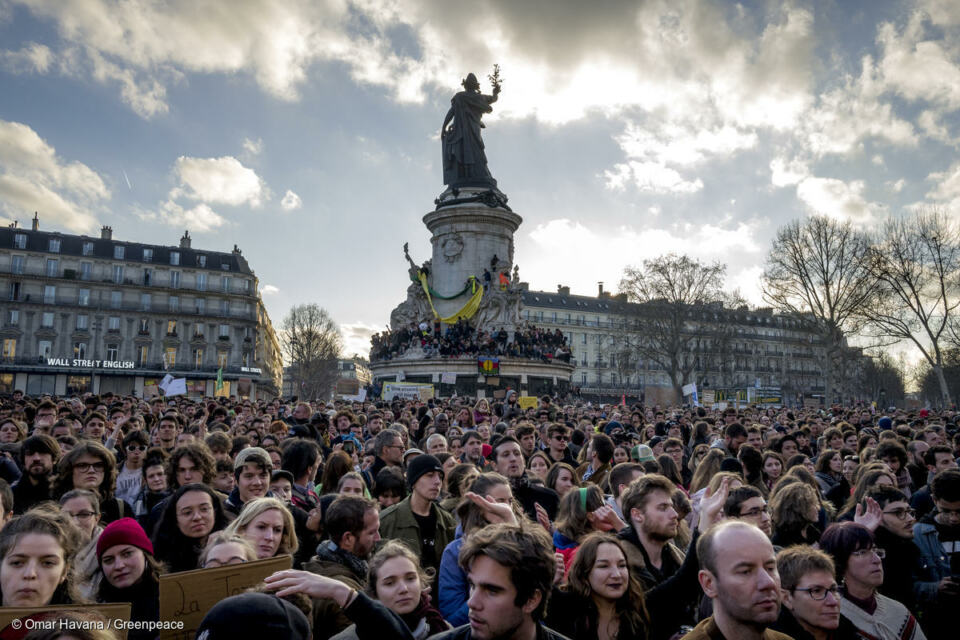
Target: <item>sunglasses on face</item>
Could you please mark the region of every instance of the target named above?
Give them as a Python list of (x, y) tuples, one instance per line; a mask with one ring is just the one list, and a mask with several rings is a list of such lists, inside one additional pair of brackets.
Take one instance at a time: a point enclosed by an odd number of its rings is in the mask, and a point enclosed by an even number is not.
[(131, 452), (140, 451), (144, 451), (146, 450), (146, 446), (142, 445), (127, 445), (126, 450)]

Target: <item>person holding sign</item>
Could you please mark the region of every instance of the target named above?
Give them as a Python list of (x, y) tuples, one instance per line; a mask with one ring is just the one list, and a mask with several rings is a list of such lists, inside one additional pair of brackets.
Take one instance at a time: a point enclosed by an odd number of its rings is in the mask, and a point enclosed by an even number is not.
[(65, 519), (46, 511), (36, 510), (12, 520), (0, 531), (0, 595), (2, 606), (31, 607), (73, 604), (77, 599), (71, 572), (71, 559), (75, 551), (73, 539), (74, 535)]
[[(133, 518), (123, 518), (110, 524), (103, 530), (97, 542), (97, 555), (103, 574), (96, 600), (103, 603), (131, 603), (131, 619), (137, 621), (159, 621), (159, 576), (163, 571), (162, 566), (154, 557), (153, 545), (140, 525)], [(127, 640), (149, 640), (156, 637), (156, 631), (134, 629), (129, 631)]]
[(245, 504), (239, 516), (227, 527), (226, 533), (241, 535), (252, 543), (257, 553), (257, 559), (264, 559), (283, 554), (294, 554), (298, 548), (298, 544), (293, 517), (284, 505), (275, 498), (257, 498)]
[(220, 500), (216, 493), (206, 485), (198, 483), (192, 483), (180, 487), (174, 494), (164, 511), (153, 538), (153, 542), (157, 558), (169, 565), (171, 573), (196, 569), (201, 551), (211, 533), (223, 529), (226, 525), (227, 519)]

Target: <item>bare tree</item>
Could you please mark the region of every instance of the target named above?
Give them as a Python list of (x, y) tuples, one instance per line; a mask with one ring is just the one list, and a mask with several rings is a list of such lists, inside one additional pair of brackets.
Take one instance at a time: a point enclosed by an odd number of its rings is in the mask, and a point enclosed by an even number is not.
[(779, 230), (769, 253), (763, 279), (763, 296), (766, 302), (781, 312), (793, 314), (821, 336), (825, 350), (823, 363), (826, 401), (832, 404), (835, 384), (835, 362), (843, 356), (844, 334), (857, 332), (862, 326), (861, 308), (870, 302), (876, 292), (875, 281), (866, 265), (869, 244), (866, 235), (858, 231), (848, 222), (840, 222), (824, 216), (813, 216), (803, 221), (794, 221)]
[(643, 262), (643, 268), (627, 267), (619, 287), (635, 305), (631, 307), (629, 327), (617, 349), (630, 351), (668, 374), (678, 398), (682, 398), (682, 387), (693, 381), (694, 373), (707, 367), (706, 359), (716, 346), (725, 343), (724, 333), (730, 325), (724, 322), (723, 304), (732, 300), (722, 289), (726, 267), (719, 263), (705, 264), (685, 256), (670, 254)]
[(342, 351), (342, 337), (338, 327), (326, 310), (315, 304), (294, 305), (281, 324), (281, 341), (285, 357), (291, 368), (294, 380), (294, 387), (302, 398), (313, 400), (328, 398), (336, 383), (338, 376), (337, 361)]
[(879, 287), (879, 303), (862, 309), (868, 329), (877, 336), (912, 342), (929, 364), (938, 382), (944, 406), (950, 405), (950, 392), (944, 374), (944, 349), (949, 338), (949, 328), (960, 305), (960, 228), (941, 211), (919, 212), (904, 219), (890, 219), (883, 226), (869, 252), (868, 266)]
[(902, 368), (902, 364), (893, 358), (888, 351), (882, 350), (873, 357), (865, 361), (859, 381), (861, 388), (872, 401), (876, 401), (878, 407), (882, 412), (888, 405), (903, 406), (905, 395), (906, 373)]

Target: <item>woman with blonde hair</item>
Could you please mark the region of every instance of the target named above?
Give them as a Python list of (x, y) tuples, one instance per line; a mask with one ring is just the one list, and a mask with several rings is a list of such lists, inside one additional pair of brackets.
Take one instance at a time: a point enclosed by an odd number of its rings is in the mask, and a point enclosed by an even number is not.
[(200, 568), (212, 568), (255, 561), (258, 559), (256, 551), (248, 539), (240, 535), (229, 533), (224, 530), (210, 535), (207, 543), (200, 555), (198, 564)]
[[(429, 636), (445, 631), (451, 627), (432, 605), (429, 594), (430, 577), (420, 564), (418, 557), (402, 542), (390, 540), (372, 556), (369, 564), (366, 594), (379, 601), (401, 618), (407, 626), (415, 640), (423, 640)], [(358, 640), (355, 623), (334, 636), (330, 640)]]
[(473, 409), (474, 424), (479, 424), (485, 421), (489, 421), (492, 422), (492, 413), (490, 409), (489, 403), (486, 398), (479, 398)]
[(689, 493), (692, 495), (706, 488), (710, 481), (720, 470), (722, 461), (725, 457), (724, 451), (716, 448), (710, 448), (704, 457), (697, 466), (694, 472), (689, 488)]
[(228, 534), (236, 534), (244, 537), (250, 541), (256, 551), (258, 559), (271, 558), (278, 555), (295, 553), (299, 545), (296, 535), (293, 517), (284, 504), (275, 498), (266, 497), (255, 499), (245, 504), (239, 515), (225, 530)]

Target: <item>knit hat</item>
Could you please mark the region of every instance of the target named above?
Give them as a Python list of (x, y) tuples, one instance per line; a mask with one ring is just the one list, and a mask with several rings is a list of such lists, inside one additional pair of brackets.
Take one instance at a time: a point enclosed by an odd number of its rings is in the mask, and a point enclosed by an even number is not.
[(309, 623), (304, 613), (292, 604), (272, 594), (249, 592), (225, 598), (212, 607), (204, 617), (196, 633), (196, 640), (229, 640), (280, 637), (292, 640), (310, 640), (312, 636)]
[(98, 561), (107, 550), (116, 545), (129, 545), (139, 548), (153, 556), (154, 552), (153, 545), (140, 524), (133, 518), (126, 517), (117, 520), (107, 525), (102, 532), (98, 540), (96, 549)]
[(886, 430), (892, 428), (892, 421), (890, 417), (884, 416), (878, 420), (877, 425), (881, 430)]
[(440, 472), (442, 478), (444, 474), (443, 468), (440, 462), (434, 455), (424, 454), (415, 457), (408, 463), (406, 477), (408, 486), (413, 487), (419, 478), (428, 473), (435, 471)]
[(654, 461), (655, 459), (652, 449), (648, 445), (643, 444), (633, 447), (631, 453), (631, 458), (638, 462)]
[(604, 433), (607, 435), (611, 435), (614, 430), (619, 429), (623, 430), (623, 425), (619, 422), (614, 420), (607, 423), (604, 428)]
[(264, 458), (272, 469), (272, 462), (269, 453), (261, 447), (249, 447), (240, 451), (237, 455), (234, 461), (234, 470), (240, 469), (251, 456), (261, 456)]

